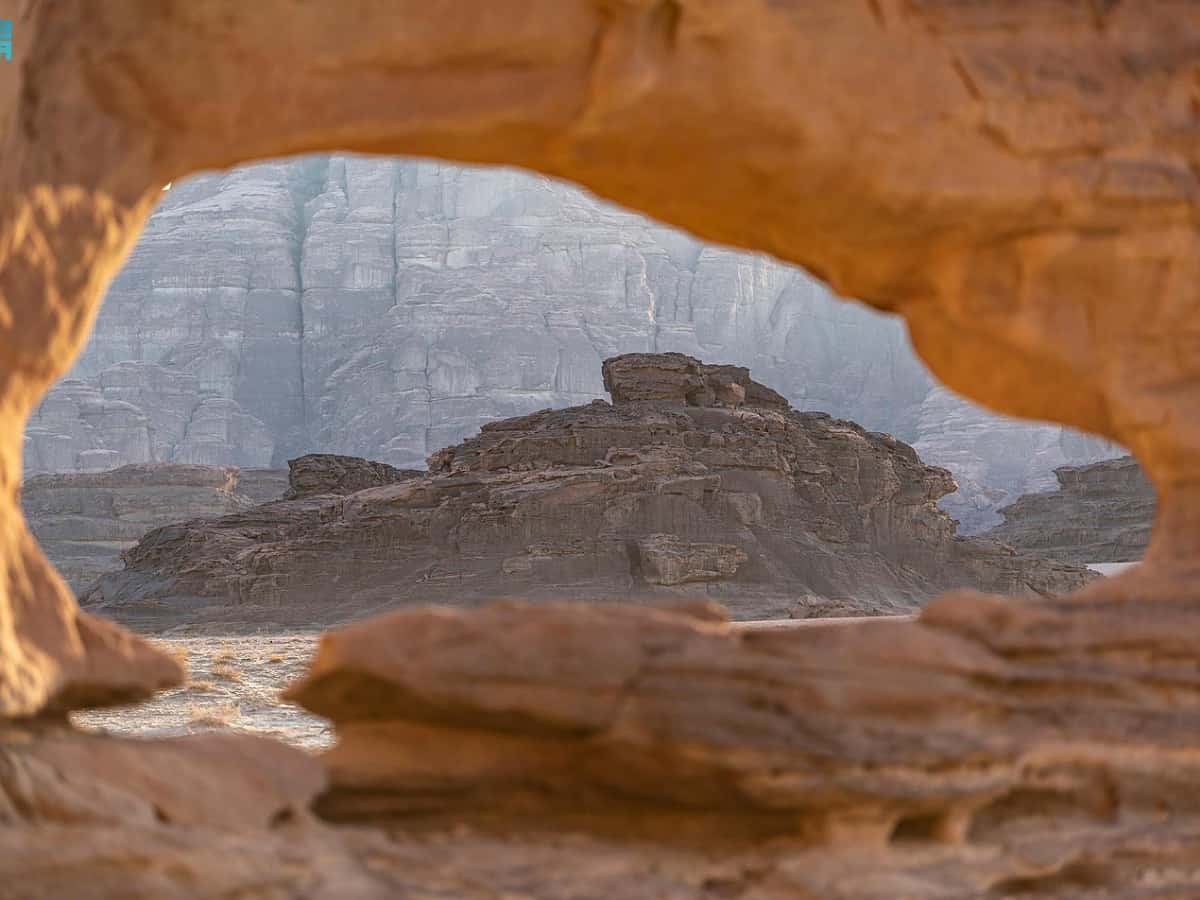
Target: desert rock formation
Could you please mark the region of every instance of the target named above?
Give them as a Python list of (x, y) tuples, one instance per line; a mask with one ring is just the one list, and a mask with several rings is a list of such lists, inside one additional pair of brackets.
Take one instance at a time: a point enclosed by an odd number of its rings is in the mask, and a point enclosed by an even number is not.
[(400, 470), (387, 464), (334, 454), (310, 454), (288, 461), (288, 487), (281, 499), (293, 500), (325, 494), (345, 495), (369, 488), (396, 483), (425, 474), (419, 470)]
[(79, 593), (102, 574), (120, 568), (120, 554), (153, 528), (179, 521), (222, 516), (282, 496), (281, 475), (273, 470), (240, 470), (230, 467), (171, 464), (127, 465), (112, 471), (93, 474), (36, 475), (21, 485), (21, 505), (33, 534), (73, 590)]
[(602, 202), (561, 182), (512, 170), (332, 154), (265, 163), (179, 180), (163, 195), (125, 266), (109, 288), (92, 335), (68, 376), (39, 403), (25, 431), (25, 473), (105, 470), (125, 463), (166, 462), (267, 466), (317, 449), (419, 468), (430, 453), (469, 437), (483, 422), (603, 398), (599, 362), (620, 353), (673, 351), (747, 366), (799, 409), (825, 411), (915, 444), (925, 461), (951, 469), (960, 488), (942, 504), (969, 529), (996, 524), (995, 507), (1053, 484), (1053, 468), (1113, 454), (1102, 441), (1058, 428), (991, 415), (936, 387), (913, 354), (901, 322), (854, 304), (838, 303), (817, 280), (768, 258), (714, 246)]
[[(585, 858), (604, 858), (605, 837), (620, 836), (626, 866), (700, 845), (734, 868), (721, 878), (661, 897), (963, 898), (1188, 897), (1200, 887), (1193, 865), (1198, 813), (1178, 778), (1189, 779), (1193, 724), (1172, 698), (1193, 689), (1193, 674), (1165, 663), (1171, 653), (1196, 653), (1194, 629), (1171, 632), (1137, 606), (1097, 609), (1085, 642), (1061, 640), (1078, 626), (1072, 605), (964, 595), (946, 597), (925, 608), (918, 622), (873, 620), (756, 631), (735, 629), (708, 610), (702, 617), (628, 607), (503, 603), (468, 612), (443, 608), (400, 611), (326, 635), (309, 675), (289, 696), (337, 722), (338, 744), (324, 756), (332, 781), (316, 808), (333, 820), (386, 820), (523, 833), (536, 845), (545, 833), (591, 833)], [(1132, 641), (1162, 653), (1150, 671), (1125, 651)], [(533, 897), (572, 897), (545, 874)]]
[[(492, 732), (621, 736), (583, 784), (637, 785), (636, 770), (662, 775), (648, 800), (698, 788), (689, 773), (719, 771), (791, 809), (808, 803), (829, 826), (813, 852), (772, 844), (747, 858), (714, 839), (698, 851), (710, 862), (668, 890), (662, 884), (688, 867), (636, 863), (669, 852), (662, 835), (623, 839), (629, 856), (596, 850), (586, 814), (571, 825), (585, 835), (505, 840), (502, 852), (480, 853), (471, 833), (450, 828), (424, 840), (397, 826), (396, 853), (415, 843), (440, 848), (406, 872), (409, 893), (496, 894), (498, 886), (531, 895), (899, 897), (1196, 896), (1195, 731), (1196, 581), (1200, 358), (1194, 327), (1198, 294), (1196, 58), (1200, 19), (1191, 3), (889, 2), (813, 4), (782, 0), (495, 0), (447, 4), (364, 0), (349, 17), (339, 5), (221, 0), (136, 5), (2, 0), (3, 14), (15, 20), (14, 61), (0, 64), (0, 335), (0, 714), (6, 719), (137, 698), (181, 677), (177, 663), (141, 639), (80, 611), (28, 532), (18, 507), (22, 423), (82, 345), (102, 294), (166, 183), (196, 170), (325, 147), (514, 164), (565, 177), (707, 238), (765, 251), (822, 275), (837, 291), (904, 316), (920, 355), (950, 387), (999, 411), (1067, 423), (1129, 446), (1158, 492), (1155, 527), (1142, 565), (1059, 602), (957, 594), (926, 607), (918, 622), (825, 625), (751, 640), (655, 623), (644, 609), (608, 625), (590, 608), (485, 618), (457, 611), (446, 630), (409, 620), (396, 641), (392, 620), (360, 625), (387, 649), (387, 667), (357, 678), (336, 638), (316, 674), (365, 692), (321, 692), (322, 707), (350, 724), (378, 698), (389, 719), (482, 732), (477, 784), (507, 782), (488, 773)], [(347, 859), (340, 846), (262, 828), (264, 802), (246, 836), (232, 827), (108, 827), (0, 828), (5, 885), (30, 894), (69, 879), (78, 897), (118, 871), (123, 896), (204, 891), (204, 875), (223, 881), (208, 894), (319, 894), (332, 870), (363, 897), (388, 869), (378, 852)], [(601, 681), (590, 721), (574, 708), (600, 674), (594, 647), (628, 653), (621, 686)], [(537, 664), (582, 615), (593, 651)], [(404, 673), (404, 657), (463, 662), (460, 678), (414, 664)], [(463, 755), (445, 753), (430, 778), (452, 781)], [(503, 640), (524, 625), (523, 656), (505, 656)], [(671, 838), (693, 834), (691, 813), (674, 816)], [(86, 788), (125, 808), (98, 776)], [(10, 725), (7, 743), (41, 739)]]
[(987, 540), (956, 537), (953, 523), (935, 502), (954, 488), (948, 472), (923, 465), (909, 446), (821, 413), (792, 411), (783, 396), (752, 380), (744, 367), (703, 364), (682, 354), (630, 354), (604, 361), (602, 380), (614, 399), (487, 424), (476, 437), (430, 456), (428, 474), (338, 456), (314, 455), (291, 461), (289, 499), (223, 517), (168, 525), (150, 533), (125, 555), (125, 569), (104, 576), (83, 598), (86, 607), (144, 626), (263, 617), (282, 623), (329, 622), (396, 605), (426, 602), (473, 604), (504, 596), (614, 600), (720, 599), (740, 619), (907, 612), (942, 590), (964, 586), (1000, 592), (1062, 593), (1084, 585), (1085, 571), (1024, 554)]
[(1149, 541), (1155, 507), (1154, 491), (1137, 462), (1131, 456), (1080, 467), (1062, 467), (1056, 470), (1059, 490), (1023, 496), (1015, 503), (1000, 509), (1004, 523), (989, 531), (986, 536), (1034, 554), (1081, 565), (1098, 562), (1135, 562), (1141, 559)]

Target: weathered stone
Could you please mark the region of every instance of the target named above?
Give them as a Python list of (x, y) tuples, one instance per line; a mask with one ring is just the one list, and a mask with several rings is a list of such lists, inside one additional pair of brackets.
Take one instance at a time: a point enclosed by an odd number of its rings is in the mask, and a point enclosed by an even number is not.
[(637, 552), (643, 576), (651, 583), (668, 586), (692, 582), (718, 581), (731, 578), (749, 557), (737, 545), (682, 541), (672, 535), (655, 534), (637, 542)]
[(224, 828), (265, 827), (283, 818), (306, 816), (310, 800), (324, 788), (327, 779), (320, 765), (305, 753), (269, 740), (246, 735), (205, 734), (167, 740), (145, 741), (85, 734), (64, 729), (30, 730), (0, 729), (0, 830), (17, 825), (151, 825), (163, 822), (182, 827), (202, 826)]
[(857, 615), (907, 611), (944, 589), (964, 586), (1010, 592), (1063, 592), (1083, 585), (1086, 571), (1019, 553), (994, 542), (956, 537), (952, 520), (934, 504), (954, 486), (946, 471), (924, 466), (908, 445), (819, 413), (791, 411), (777, 393), (751, 380), (744, 368), (705, 365), (681, 354), (633, 354), (605, 361), (605, 376), (615, 400), (488, 423), (475, 438), (432, 455), (428, 473), (401, 472), (389, 466), (325, 454), (293, 461), (289, 497), (297, 498), (217, 519), (174, 524), (152, 532), (125, 554), (126, 569), (103, 576), (84, 597), (86, 606), (151, 628), (178, 620), (330, 622), (388, 606), (418, 602), (476, 603), (503, 596), (663, 600), (698, 594), (725, 601), (738, 618), (799, 617), (838, 609)]
[(333, 454), (310, 454), (288, 461), (288, 489), (282, 498), (289, 500), (301, 499), (324, 494), (345, 495), (369, 488), (395, 483), (425, 474), (417, 470), (400, 470), (387, 464)]
[(1149, 541), (1155, 506), (1154, 490), (1132, 456), (1081, 467), (1062, 467), (1056, 470), (1060, 490), (1024, 496), (1000, 510), (1004, 523), (990, 531), (985, 536), (1038, 555), (1078, 564), (1135, 562), (1141, 559)]
[[(1106, 606), (1083, 618), (1070, 603), (1032, 602), (964, 593), (940, 599), (915, 620), (847, 621), (754, 631), (668, 611), (620, 606), (500, 603), (473, 612), (440, 608), (401, 611), (326, 634), (309, 675), (289, 691), (289, 697), (337, 721), (338, 744), (324, 756), (332, 782), (317, 808), (333, 820), (402, 821), (422, 827), (461, 822), (533, 835), (567, 831), (624, 837), (626, 861), (667, 852), (663, 846), (709, 846), (714, 857), (754, 870), (680, 896), (830, 897), (863, 900), (1031, 896), (1052, 898), (1189, 896), (1200, 888), (1193, 860), (1200, 810), (1187, 791), (1194, 723), (1177, 699), (1195, 688), (1195, 673), (1170, 661), (1197, 653), (1195, 614), (1174, 606)], [(604, 851), (578, 838), (591, 860)], [(748, 864), (746, 844), (761, 854)]]

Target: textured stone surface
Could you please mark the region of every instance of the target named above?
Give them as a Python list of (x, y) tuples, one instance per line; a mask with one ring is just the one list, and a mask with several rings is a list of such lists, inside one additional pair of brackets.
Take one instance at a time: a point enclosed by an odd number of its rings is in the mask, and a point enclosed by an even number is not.
[[(1179, 607), (1110, 606), (1084, 620), (1071, 606), (963, 593), (940, 599), (914, 620), (818, 623), (785, 630), (738, 630), (710, 618), (619, 606), (496, 604), (481, 610), (411, 609), (326, 634), (309, 676), (290, 691), (290, 697), (337, 721), (338, 744), (325, 755), (332, 783), (317, 808), (333, 819), (475, 824), (483, 829), (585, 831), (631, 839), (625, 864), (681, 846), (709, 846), (713, 857), (744, 870), (679, 892), (686, 897), (985, 898), (1186, 897), (1200, 889), (1194, 865), (1197, 811), (1183, 785), (1192, 777), (1193, 724), (1176, 699), (1194, 687), (1194, 674), (1172, 663), (1175, 653), (1195, 653), (1195, 629), (1164, 628), (1162, 618), (1195, 625)], [(575, 896), (545, 876), (531, 896)], [(605, 854), (596, 844), (577, 839), (592, 861)], [(758, 849), (757, 864), (749, 863), (739, 842)], [(1131, 657), (1130, 641), (1155, 650)]]
[(26, 429), (25, 472), (95, 471), (133, 462), (172, 461), (264, 467), (310, 451), (333, 451), (417, 468), (430, 453), (466, 438), (487, 421), (604, 396), (597, 363), (618, 352), (673, 350), (750, 367), (800, 409), (819, 409), (914, 443), (928, 462), (949, 467), (962, 487), (943, 504), (969, 528), (993, 523), (995, 506), (1052, 484), (1054, 466), (1099, 458), (1105, 445), (1062, 430), (990, 415), (933, 385), (910, 349), (900, 322), (836, 300), (818, 282), (775, 261), (710, 245), (598, 201), (572, 186), (515, 171), (336, 155), (262, 164), (184, 179), (164, 195), (129, 260), (110, 287), (92, 336), (72, 371), (39, 405)]
[(941, 505), (960, 523), (964, 532), (975, 533), (1002, 522), (998, 509), (1015, 501), (1020, 495), (1053, 489), (1056, 484), (1054, 470), (1064, 465), (1089, 462), (1121, 453), (1120, 448), (1104, 439), (1069, 429), (1036, 426), (1024, 421), (993, 415), (942, 387), (933, 387), (923, 400), (913, 445), (924, 460), (951, 470), (960, 489), (941, 500)]
[(6, 728), (0, 731), (0, 831), (14, 826), (77, 825), (100, 826), (165, 823), (181, 826), (204, 826), (221, 828), (266, 827), (281, 817), (306, 815), (310, 800), (325, 787), (326, 779), (321, 766), (308, 755), (279, 743), (253, 736), (208, 734), (152, 742), (79, 733), (64, 729), (27, 730)]
[(1063, 467), (1056, 470), (1059, 490), (1025, 496), (1000, 510), (1005, 522), (988, 532), (987, 536), (1032, 553), (1077, 564), (1135, 562), (1141, 559), (1149, 541), (1155, 506), (1154, 490), (1137, 463), (1131, 456), (1081, 467)]
[(386, 464), (333, 454), (310, 454), (288, 461), (288, 488), (282, 499), (293, 500), (326, 494), (345, 495), (369, 488), (397, 483), (424, 473), (417, 470), (400, 470)]
[(1009, 592), (1063, 592), (1082, 586), (1089, 576), (1080, 569), (1021, 554), (992, 541), (960, 537), (936, 501), (954, 487), (948, 472), (925, 466), (906, 444), (820, 413), (791, 411), (781, 397), (735, 366), (708, 366), (681, 354), (630, 354), (605, 361), (603, 379), (619, 402), (590, 404), (489, 423), (475, 438), (432, 455), (428, 473), (402, 473), (362, 461), (316, 454), (293, 462), (291, 500), (216, 519), (173, 524), (152, 532), (125, 554), (125, 569), (103, 576), (83, 598), (88, 607), (146, 627), (197, 621), (329, 622), (396, 605), (435, 601), (467, 605), (502, 596), (661, 600), (699, 596), (721, 598), (739, 619), (902, 612), (948, 588), (965, 586)]
[[(134, 545), (147, 532), (162, 525), (197, 518), (217, 517), (254, 505), (255, 500), (242, 494), (241, 473), (237, 468), (173, 464), (128, 465), (112, 471), (94, 474), (39, 475), (26, 480), (21, 487), (21, 505), (34, 536), (74, 591), (80, 592), (102, 574), (120, 568), (120, 553)], [(254, 489), (256, 479), (253, 475), (247, 479)]]

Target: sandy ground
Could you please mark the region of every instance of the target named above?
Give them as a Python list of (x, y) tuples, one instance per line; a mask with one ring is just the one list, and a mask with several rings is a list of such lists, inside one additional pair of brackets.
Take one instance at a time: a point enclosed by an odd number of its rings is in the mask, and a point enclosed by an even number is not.
[(330, 724), (293, 705), (280, 702), (278, 692), (302, 674), (316, 646), (317, 634), (313, 633), (283, 633), (228, 637), (187, 637), (155, 639), (170, 652), (186, 657), (190, 678), (184, 687), (160, 694), (152, 700), (135, 706), (72, 714), (74, 723), (81, 728), (147, 736), (168, 736), (215, 730), (231, 730), (267, 735), (310, 750), (324, 749), (334, 741)]
[[(294, 705), (281, 702), (278, 693), (302, 675), (316, 647), (319, 634), (315, 631), (270, 633), (257, 635), (157, 637), (155, 642), (185, 659), (190, 677), (186, 686), (166, 692), (140, 705), (74, 713), (72, 720), (79, 728), (150, 737), (179, 735), (214, 730), (229, 730), (264, 734), (305, 749), (322, 750), (334, 742), (330, 724)], [(818, 627), (847, 621), (843, 619), (783, 620), (735, 623), (744, 629)]]
[[(152, 700), (135, 706), (74, 713), (72, 718), (77, 727), (120, 734), (146, 736), (170, 736), (216, 730), (232, 730), (269, 736), (308, 750), (322, 750), (334, 742), (331, 724), (279, 699), (280, 691), (302, 675), (317, 645), (318, 631), (247, 635), (158, 637), (153, 640), (186, 660), (190, 680), (183, 687), (160, 694)], [(819, 628), (847, 622), (843, 618), (796, 620), (788, 619), (735, 623), (737, 627), (752, 629)]]

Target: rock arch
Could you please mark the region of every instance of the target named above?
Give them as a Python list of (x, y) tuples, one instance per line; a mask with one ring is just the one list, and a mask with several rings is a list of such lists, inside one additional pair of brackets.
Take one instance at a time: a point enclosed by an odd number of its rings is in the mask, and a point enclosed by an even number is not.
[[(0, 638), (0, 716), (18, 717), (141, 696), (179, 677), (178, 667), (136, 639), (81, 613), (28, 534), (17, 507), (21, 422), (51, 380), (66, 369), (86, 333), (106, 282), (127, 251), (163, 185), (192, 171), (261, 157), (334, 147), (519, 165), (566, 178), (709, 239), (764, 251), (809, 268), (844, 294), (905, 316), (918, 351), (948, 385), (999, 411), (1063, 422), (1123, 442), (1138, 456), (1159, 491), (1159, 519), (1144, 566), (1081, 599), (1032, 608), (967, 596), (936, 602), (917, 624), (847, 630), (813, 657), (911, 680), (931, 652), (974, 686), (940, 686), (917, 711), (947, 739), (939, 752), (959, 761), (979, 748), (960, 732), (976, 689), (998, 708), (1033, 684), (1085, 712), (1105, 683), (1152, 718), (1195, 687), (1168, 660), (1196, 652), (1188, 639), (1200, 532), (1200, 334), (1196, 210), (1200, 164), (1200, 14), (1185, 0), (1125, 3), (899, 0), (831, 4), (785, 0), (361, 0), (353, 4), (175, 0), (134, 4), (5, 0), (0, 13), (14, 19), (15, 62), (0, 64)], [(1133, 726), (1119, 715), (1081, 713), (1048, 731), (1006, 725), (1005, 754), (1053, 740), (1059, 755), (1044, 757), (1046, 780), (1079, 758), (1061, 749), (1072, 737), (1110, 746)], [(943, 819), (963, 804), (890, 810), (901, 834), (957, 834)], [(830, 709), (871, 719), (870, 699), (853, 691)], [(1149, 740), (1180, 741), (1167, 717)], [(1169, 690), (1146, 672), (1180, 678)], [(1141, 618), (1117, 600), (1140, 599)]]

